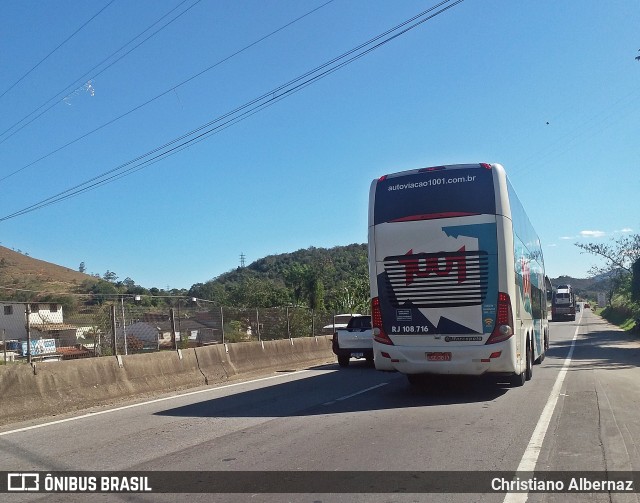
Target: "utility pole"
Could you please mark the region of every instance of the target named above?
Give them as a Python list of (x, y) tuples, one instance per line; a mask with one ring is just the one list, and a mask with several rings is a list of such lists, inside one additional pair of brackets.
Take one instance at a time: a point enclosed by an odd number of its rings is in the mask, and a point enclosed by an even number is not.
[(116, 313), (115, 309), (116, 309), (115, 303), (110, 305), (111, 317), (112, 337), (111, 346), (112, 344), (113, 355), (116, 356), (118, 355), (116, 329), (117, 329), (116, 322)]
[(126, 329), (126, 322), (124, 305), (123, 296), (121, 296), (122, 321), (123, 332), (124, 346), (124, 354), (128, 356), (128, 349)]
[(27, 361), (30, 365), (32, 363), (31, 342), (30, 319), (30, 303), (25, 303), (26, 323), (27, 347)]
[[(171, 333), (172, 345), (174, 350), (177, 350), (177, 337), (176, 330), (175, 317), (174, 308), (170, 308), (170, 313)], [(182, 338), (182, 333), (181, 336)]]

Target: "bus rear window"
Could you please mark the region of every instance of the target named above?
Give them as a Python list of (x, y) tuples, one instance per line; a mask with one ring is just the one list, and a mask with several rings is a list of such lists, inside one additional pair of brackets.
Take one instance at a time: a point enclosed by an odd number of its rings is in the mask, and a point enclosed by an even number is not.
[(405, 175), (391, 177), (378, 181), (375, 196), (374, 224), (397, 221), (439, 218), (480, 214), (495, 214), (496, 210), (492, 171), (478, 166), (418, 172)]

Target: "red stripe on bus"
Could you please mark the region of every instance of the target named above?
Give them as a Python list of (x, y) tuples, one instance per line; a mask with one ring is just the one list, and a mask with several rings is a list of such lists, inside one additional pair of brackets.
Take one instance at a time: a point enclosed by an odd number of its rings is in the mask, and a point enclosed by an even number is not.
[(426, 214), (407, 216), (392, 220), (389, 222), (403, 222), (412, 221), (427, 220), (459, 217), (480, 215), (478, 213), (460, 212), (443, 212), (439, 213)]

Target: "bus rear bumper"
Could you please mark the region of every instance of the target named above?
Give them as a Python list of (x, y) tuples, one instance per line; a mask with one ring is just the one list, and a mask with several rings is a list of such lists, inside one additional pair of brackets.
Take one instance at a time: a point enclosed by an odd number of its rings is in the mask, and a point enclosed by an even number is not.
[(374, 342), (374, 360), (376, 369), (386, 371), (396, 371), (406, 374), (475, 375), (483, 375), (488, 373), (508, 375), (517, 372), (516, 357), (511, 346), (508, 342), (490, 345), (464, 346), (442, 346), (426, 348), (422, 347), (382, 345)]

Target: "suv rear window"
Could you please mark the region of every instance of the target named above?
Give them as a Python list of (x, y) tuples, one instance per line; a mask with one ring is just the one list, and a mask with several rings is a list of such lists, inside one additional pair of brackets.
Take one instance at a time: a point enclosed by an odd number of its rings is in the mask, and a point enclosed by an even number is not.
[(348, 325), (348, 328), (361, 329), (367, 329), (371, 328), (371, 316), (362, 316), (360, 317), (356, 317), (351, 319)]

